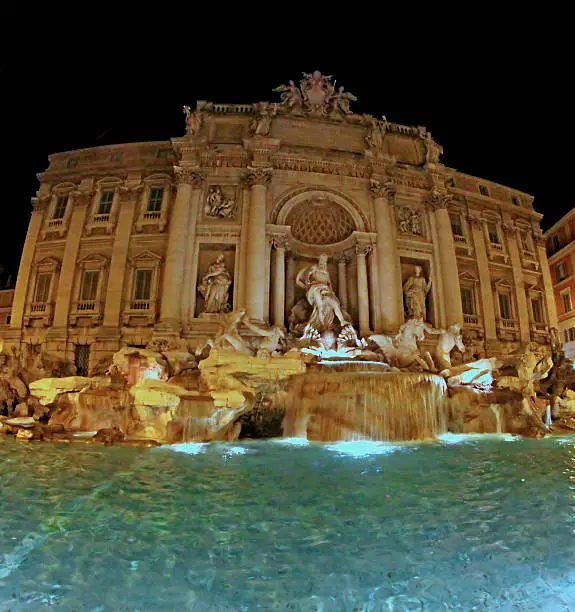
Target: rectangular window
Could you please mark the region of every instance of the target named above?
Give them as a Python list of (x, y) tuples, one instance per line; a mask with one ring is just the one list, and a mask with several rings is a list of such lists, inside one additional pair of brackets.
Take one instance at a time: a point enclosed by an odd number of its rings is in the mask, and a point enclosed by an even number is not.
[(532, 310), (533, 318), (534, 322), (539, 324), (544, 323), (543, 309), (542, 298), (532, 298), (531, 301)]
[(148, 201), (147, 212), (157, 212), (161, 211), (162, 202), (164, 190), (163, 188), (151, 188)]
[(106, 215), (110, 213), (112, 205), (114, 195), (114, 191), (104, 191), (101, 193), (100, 200), (98, 210), (98, 215)]
[(151, 296), (151, 287), (153, 270), (140, 270), (136, 270), (135, 274), (134, 291), (134, 300), (149, 300)]
[(473, 315), (475, 314), (475, 310), (474, 293), (472, 288), (466, 287), (461, 287), (461, 294), (463, 314)]
[(75, 344), (75, 359), (76, 373), (78, 376), (82, 376), (87, 377), (89, 373), (90, 349), (90, 345)]
[(463, 236), (463, 229), (461, 223), (461, 219), (460, 215), (456, 214), (455, 214), (450, 215), (450, 216), (453, 235), (458, 236)]
[(488, 232), (490, 243), (495, 244), (500, 244), (497, 228), (495, 224), (491, 223), (487, 225), (488, 229)]
[(561, 249), (561, 243), (558, 235), (556, 234), (557, 235), (553, 235), (551, 239), (553, 253)]
[(565, 262), (559, 262), (556, 267), (556, 273), (557, 281), (561, 281), (565, 279), (567, 276), (567, 271), (566, 267)]
[(62, 195), (57, 197), (56, 205), (54, 210), (53, 219), (60, 219), (64, 218), (68, 201), (68, 195)]
[(519, 199), (515, 196), (513, 196), (512, 199), (513, 204), (517, 206), (521, 205), (520, 204)]
[(80, 301), (92, 301), (96, 300), (98, 284), (99, 275), (99, 271), (85, 271), (83, 275), (80, 296)]
[(511, 300), (509, 294), (505, 293), (499, 293), (499, 300), (500, 318), (509, 320), (512, 319)]
[(565, 330), (565, 342), (571, 342), (575, 341), (575, 327), (572, 327)]
[(7, 315), (6, 318), (6, 324), (10, 324), (11, 320), (11, 315)]
[(569, 313), (572, 309), (571, 297), (570, 292), (566, 292), (561, 295), (562, 299), (564, 313)]
[(51, 279), (52, 274), (48, 273), (42, 273), (37, 276), (35, 291), (34, 294), (34, 302), (39, 303), (44, 303), (48, 302)]
[(481, 195), (485, 196), (489, 196), (489, 193), (487, 187), (483, 185), (479, 185), (479, 191)]

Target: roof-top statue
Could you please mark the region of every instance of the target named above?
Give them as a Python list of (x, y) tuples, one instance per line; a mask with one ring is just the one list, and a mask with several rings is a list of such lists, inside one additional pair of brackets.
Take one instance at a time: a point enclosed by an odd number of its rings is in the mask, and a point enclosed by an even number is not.
[(349, 103), (358, 99), (352, 94), (345, 91), (341, 85), (336, 92), (335, 83), (331, 83), (332, 77), (323, 75), (318, 70), (310, 74), (304, 72), (298, 88), (291, 79), (288, 85), (281, 85), (273, 90), (282, 94), (280, 111), (296, 114), (308, 114), (336, 119), (341, 119), (352, 114)]

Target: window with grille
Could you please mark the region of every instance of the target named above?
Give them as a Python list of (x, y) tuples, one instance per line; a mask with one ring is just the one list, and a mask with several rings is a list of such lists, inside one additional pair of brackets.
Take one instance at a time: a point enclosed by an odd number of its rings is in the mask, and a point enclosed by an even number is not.
[(566, 262), (559, 262), (556, 267), (556, 276), (558, 281), (560, 281), (564, 280), (567, 276), (567, 269), (565, 263)]
[(134, 294), (134, 300), (149, 300), (151, 296), (151, 288), (153, 271), (141, 269), (135, 271)]
[(562, 299), (564, 313), (570, 312), (572, 309), (571, 297), (570, 292), (566, 292), (561, 295)]
[(511, 298), (509, 294), (505, 293), (499, 293), (499, 301), (500, 317), (503, 319), (512, 319)]
[(99, 271), (85, 271), (83, 275), (80, 296), (80, 301), (92, 301), (96, 300), (99, 276)]
[(52, 274), (48, 273), (42, 273), (37, 275), (36, 284), (34, 295), (34, 302), (39, 303), (44, 303), (48, 302), (51, 279)]
[(472, 288), (468, 287), (462, 287), (461, 290), (461, 294), (463, 314), (471, 315), (475, 315), (475, 310), (474, 293)]
[(452, 231), (455, 236), (463, 236), (463, 229), (461, 223), (461, 219), (460, 215), (454, 214), (450, 215), (451, 221)]
[(541, 298), (532, 298), (531, 301), (533, 319), (535, 323), (544, 323), (543, 306)]
[(161, 211), (164, 188), (151, 188), (148, 201), (147, 212), (157, 212)]
[(494, 224), (488, 224), (488, 232), (490, 243), (495, 244), (500, 244), (499, 237), (496, 225)]
[(101, 193), (98, 211), (99, 215), (109, 214), (111, 210), (114, 195), (114, 191), (104, 191)]
[(56, 205), (54, 210), (53, 219), (60, 219), (64, 218), (68, 201), (68, 195), (62, 195), (57, 197)]

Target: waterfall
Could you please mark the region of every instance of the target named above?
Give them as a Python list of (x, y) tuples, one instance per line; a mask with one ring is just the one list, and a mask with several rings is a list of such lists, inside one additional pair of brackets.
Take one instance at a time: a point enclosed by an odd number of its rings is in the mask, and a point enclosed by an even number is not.
[(328, 366), (322, 365), (292, 378), (288, 384), (288, 395), (286, 399), (286, 414), (283, 425), (284, 436), (302, 436), (305, 431), (309, 439), (326, 441), (363, 439), (378, 440), (411, 440), (432, 438), (447, 431), (447, 418), (445, 406), (446, 384), (442, 377), (429, 373), (394, 372), (382, 371), (381, 365), (363, 362), (339, 362)]
[(549, 429), (551, 428), (552, 422), (551, 407), (551, 403), (549, 402), (546, 407), (545, 418), (545, 426)]
[(495, 417), (496, 423), (496, 433), (503, 433), (502, 422), (502, 407), (498, 404), (491, 404), (489, 406)]

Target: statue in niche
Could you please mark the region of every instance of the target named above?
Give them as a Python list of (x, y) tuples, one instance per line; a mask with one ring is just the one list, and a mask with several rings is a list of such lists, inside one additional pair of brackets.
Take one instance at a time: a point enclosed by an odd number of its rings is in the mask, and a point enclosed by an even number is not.
[(234, 217), (235, 213), (235, 201), (231, 199), (226, 200), (219, 186), (210, 187), (210, 190), (206, 198), (205, 209), (205, 215), (211, 217), (217, 217), (230, 219)]
[(432, 283), (431, 278), (428, 282), (423, 275), (423, 268), (419, 265), (414, 268), (414, 274), (407, 279), (403, 286), (403, 291), (405, 299), (407, 314), (409, 319), (420, 319), (426, 322), (426, 297), (430, 290)]
[(253, 134), (257, 136), (268, 136), (271, 129), (272, 117), (277, 114), (277, 104), (259, 103), (256, 107), (258, 113), (252, 120), (250, 127)]
[(449, 326), (447, 329), (436, 330), (432, 333), (439, 333), (438, 342), (435, 351), (435, 360), (438, 371), (442, 371), (452, 367), (450, 355), (451, 351), (456, 348), (463, 354), (465, 351), (465, 346), (463, 342), (461, 328), (460, 324), (456, 323)]
[(186, 131), (188, 135), (193, 136), (198, 136), (200, 132), (202, 126), (203, 120), (203, 115), (197, 110), (192, 113), (189, 106), (184, 106), (183, 109), (186, 119)]
[(209, 266), (208, 271), (203, 277), (198, 289), (205, 301), (203, 311), (203, 313), (225, 313), (230, 311), (228, 300), (229, 288), (232, 281), (231, 277), (226, 268), (224, 261), (224, 255), (220, 253), (214, 262)]
[(340, 302), (333, 290), (327, 265), (328, 258), (327, 254), (321, 254), (317, 264), (313, 264), (301, 270), (296, 277), (296, 285), (306, 290), (306, 297), (313, 310), (305, 329), (304, 338), (314, 331), (320, 334), (326, 331), (333, 330), (338, 322), (341, 327), (351, 326), (350, 316), (342, 310)]

